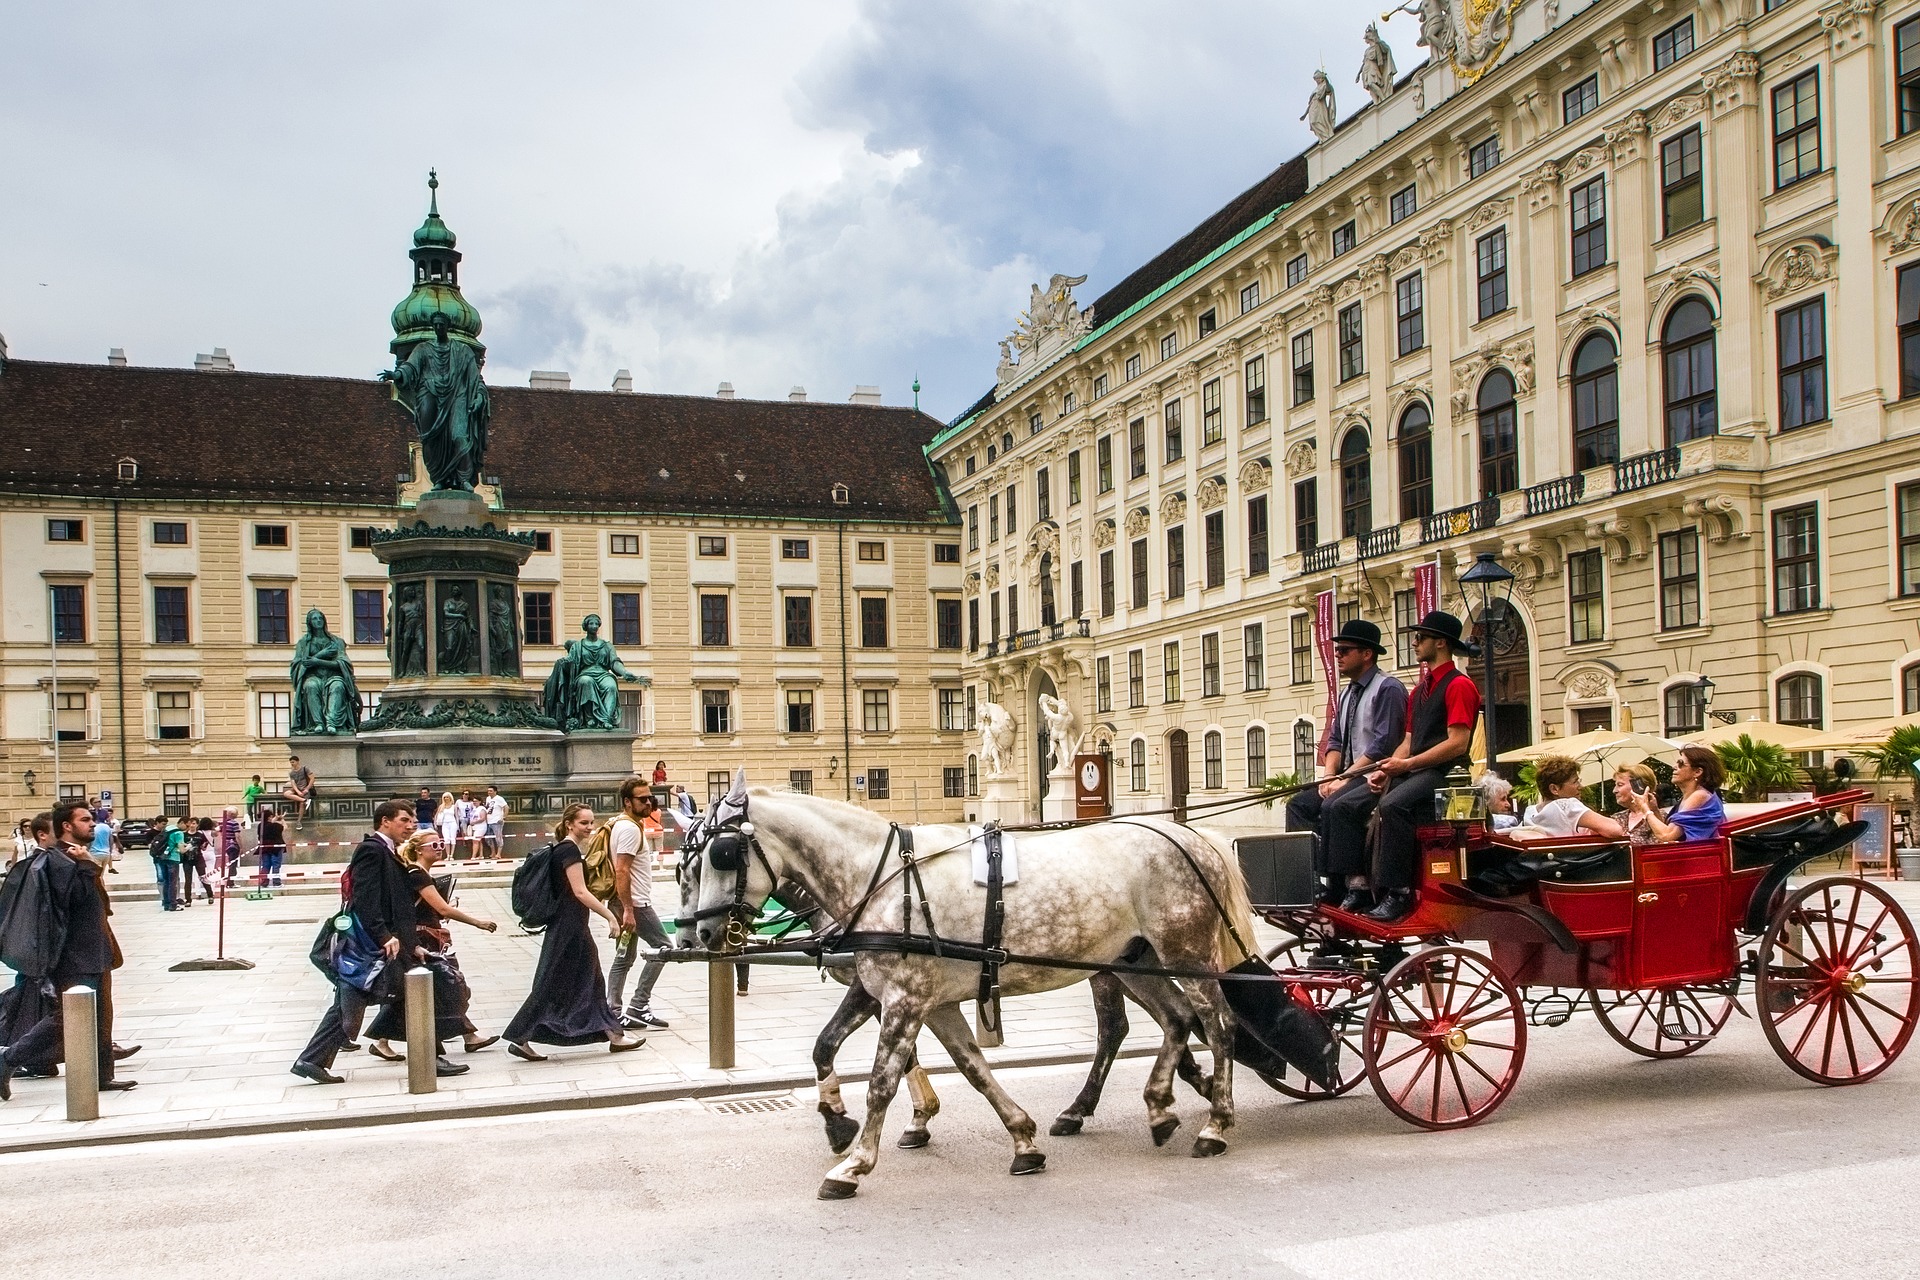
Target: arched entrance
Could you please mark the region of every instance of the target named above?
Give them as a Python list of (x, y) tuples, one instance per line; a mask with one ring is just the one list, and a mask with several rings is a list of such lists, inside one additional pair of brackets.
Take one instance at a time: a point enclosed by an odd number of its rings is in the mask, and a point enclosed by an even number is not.
[(1040, 708), (1039, 699), (1043, 696), (1058, 697), (1057, 687), (1050, 675), (1041, 670), (1036, 670), (1030, 684), (1028, 715), (1032, 733), (1032, 751), (1034, 786), (1031, 793), (1035, 798), (1033, 809), (1036, 816), (1042, 812), (1041, 805), (1048, 795), (1049, 749), (1049, 737)]
[(1183, 729), (1175, 729), (1168, 734), (1166, 742), (1167, 756), (1168, 804), (1176, 821), (1184, 821), (1186, 804), (1190, 788), (1189, 775), (1189, 754), (1188, 733)]
[(1509, 602), (1497, 602), (1493, 609), (1494, 618), (1491, 633), (1494, 686), (1490, 700), (1485, 689), (1487, 630), (1484, 617), (1476, 619), (1473, 639), (1482, 646), (1482, 655), (1469, 660), (1473, 676), (1493, 711), (1491, 721), (1501, 755), (1532, 744), (1531, 656), (1529, 635), (1523, 615)]

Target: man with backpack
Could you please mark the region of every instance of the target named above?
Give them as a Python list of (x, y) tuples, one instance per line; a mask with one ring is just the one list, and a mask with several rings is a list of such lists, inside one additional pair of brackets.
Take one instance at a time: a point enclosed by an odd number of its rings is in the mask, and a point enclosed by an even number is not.
[[(658, 806), (645, 779), (630, 775), (618, 791), (622, 811), (605, 830), (604, 842), (612, 862), (614, 901), (622, 926), (608, 979), (609, 1001), (624, 1028), (633, 1029), (665, 1029), (669, 1024), (650, 1010), (650, 994), (666, 962), (649, 958), (643, 966), (629, 1006), (622, 1010), (622, 994), (641, 942), (657, 950), (671, 945), (651, 902), (652, 857), (647, 853), (644, 825)], [(597, 832), (592, 843), (597, 848), (603, 843), (602, 833)]]

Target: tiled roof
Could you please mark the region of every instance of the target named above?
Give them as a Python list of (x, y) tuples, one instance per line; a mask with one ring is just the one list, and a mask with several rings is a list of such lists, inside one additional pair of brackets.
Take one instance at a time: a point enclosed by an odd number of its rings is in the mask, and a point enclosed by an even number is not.
[[(484, 471), (500, 478), (508, 510), (593, 510), (825, 519), (946, 520), (949, 507), (921, 450), (941, 425), (918, 410), (825, 402), (768, 401), (491, 387), (493, 411)], [(412, 422), (378, 382), (307, 376), (60, 364), (13, 360), (0, 367), (0, 491), (136, 496), (233, 497), (391, 505), (407, 465)], [(116, 462), (126, 456), (139, 462), (138, 483), (117, 485)], [(834, 506), (830, 489), (838, 482), (849, 486), (849, 505)]]

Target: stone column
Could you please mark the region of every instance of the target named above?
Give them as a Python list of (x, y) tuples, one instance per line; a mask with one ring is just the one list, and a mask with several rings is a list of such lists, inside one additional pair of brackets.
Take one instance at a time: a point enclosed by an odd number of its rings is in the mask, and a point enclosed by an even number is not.
[(1880, 0), (1840, 0), (1820, 10), (1831, 48), (1830, 70), (1822, 86), (1826, 103), (1822, 128), (1836, 185), (1835, 243), (1839, 245), (1837, 301), (1828, 316), (1831, 412), (1835, 427), (1834, 448), (1855, 447), (1880, 440), (1883, 427), (1879, 413), (1883, 401), (1897, 398), (1898, 388), (1884, 397), (1875, 357), (1881, 347), (1875, 321), (1894, 309), (1874, 305), (1878, 281), (1875, 184), (1881, 175), (1879, 148), (1887, 127), (1874, 108), (1886, 68), (1875, 65)]
[[(1708, 163), (1714, 196), (1711, 212), (1718, 224), (1718, 251), (1722, 286), (1718, 382), (1721, 431), (1734, 434), (1768, 434), (1769, 372), (1774, 369), (1774, 341), (1766, 309), (1758, 305), (1752, 281), (1760, 268), (1753, 237), (1761, 222), (1751, 164), (1759, 157), (1762, 169), (1758, 191), (1772, 190), (1771, 147), (1756, 91), (1760, 60), (1744, 50), (1704, 75), (1713, 117), (1708, 134)], [(1727, 356), (1743, 349), (1757, 354), (1740, 369)]]

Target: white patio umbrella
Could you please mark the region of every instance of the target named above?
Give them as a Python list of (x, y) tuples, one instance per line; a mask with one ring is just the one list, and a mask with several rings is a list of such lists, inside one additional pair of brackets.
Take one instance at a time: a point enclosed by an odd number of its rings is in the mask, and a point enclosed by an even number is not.
[(1757, 742), (1766, 742), (1792, 751), (1817, 750), (1803, 745), (1807, 740), (1822, 737), (1822, 731), (1804, 727), (1761, 721), (1757, 717), (1729, 725), (1715, 724), (1698, 733), (1687, 735), (1683, 741), (1697, 745), (1711, 747), (1736, 740), (1744, 734)]

